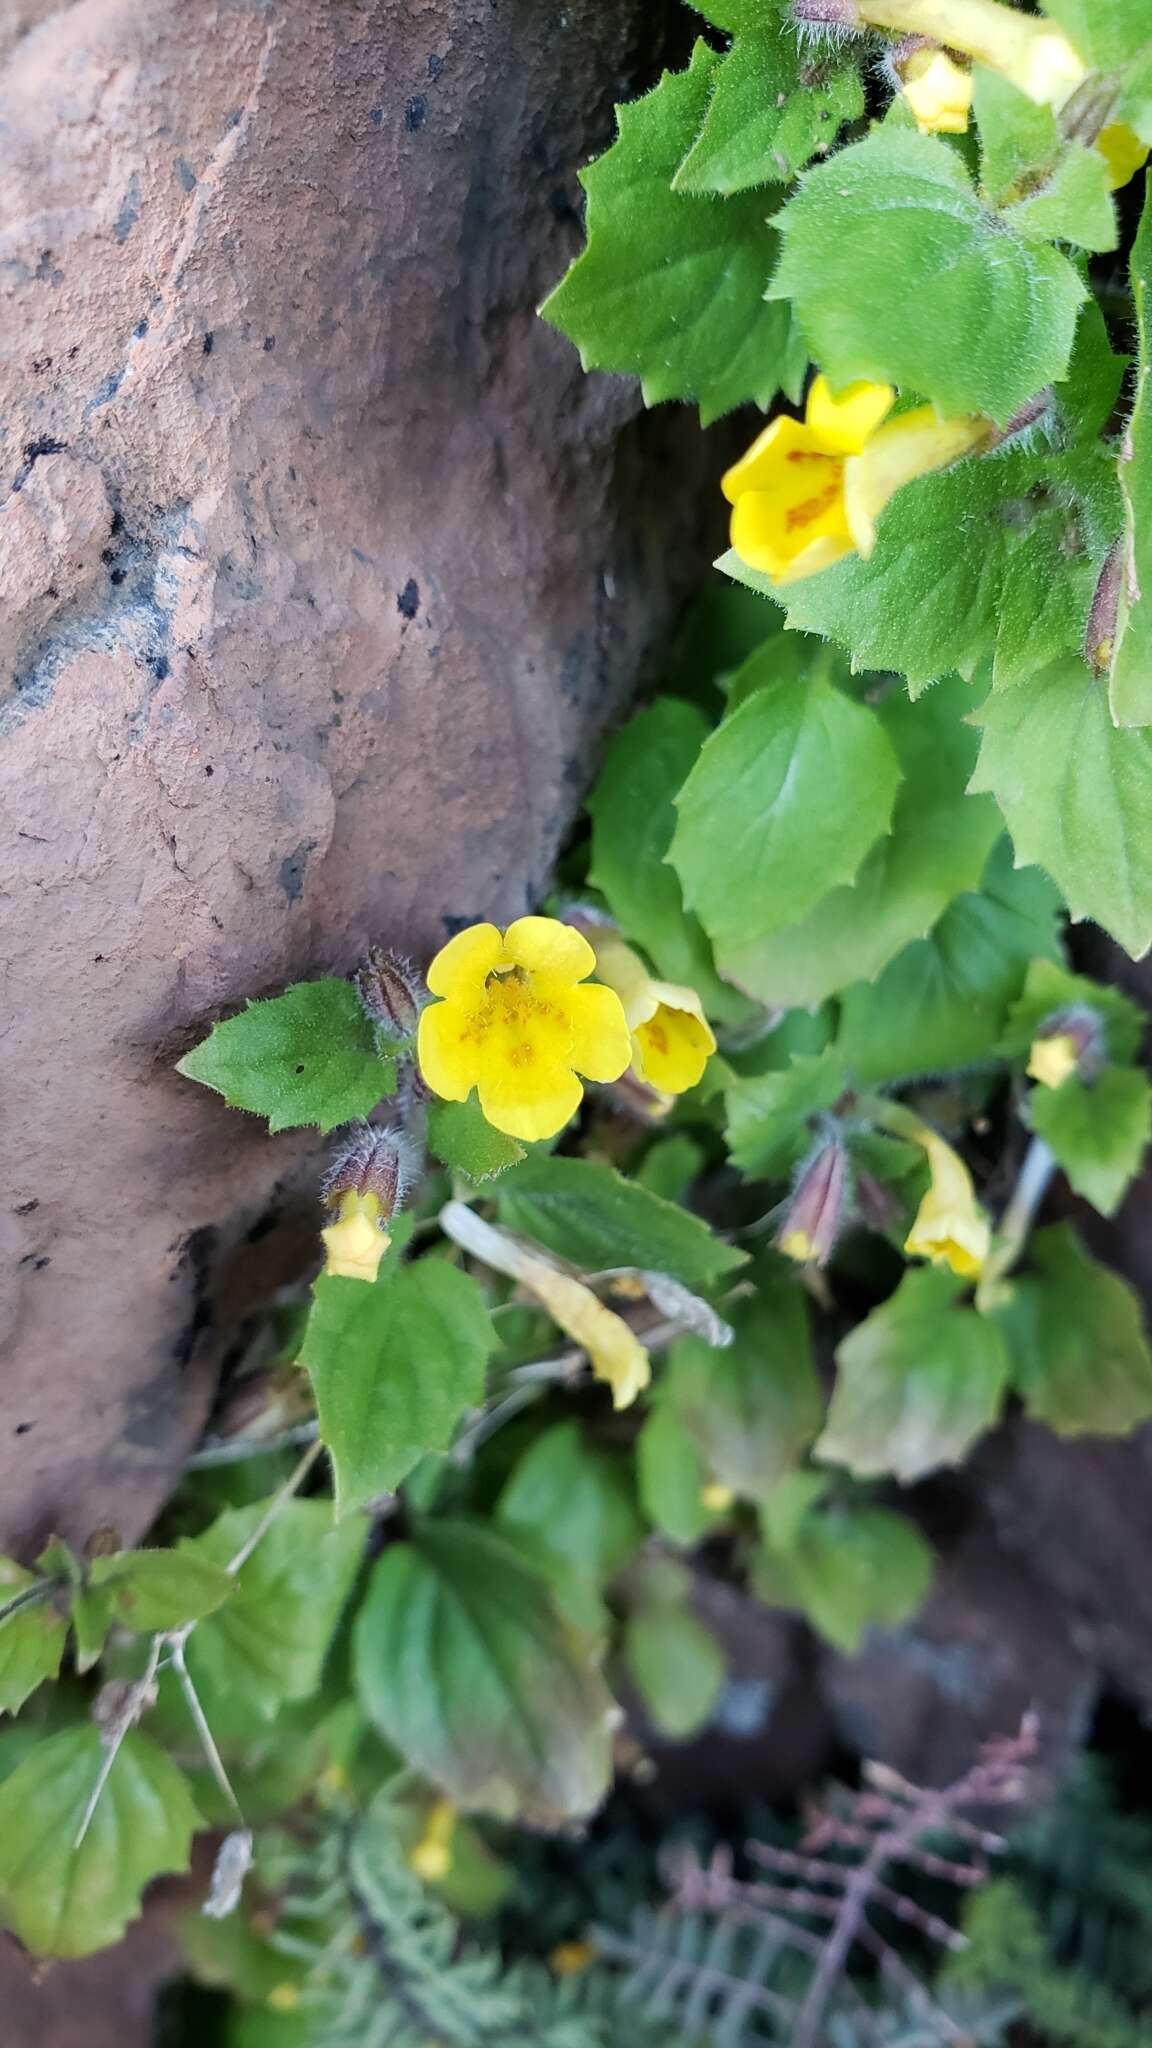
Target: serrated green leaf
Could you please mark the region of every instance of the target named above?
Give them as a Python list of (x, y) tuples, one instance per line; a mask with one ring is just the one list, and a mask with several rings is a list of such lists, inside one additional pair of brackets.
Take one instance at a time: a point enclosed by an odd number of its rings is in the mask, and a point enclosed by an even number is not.
[(781, 12), (769, 13), (762, 0), (693, 0), (702, 14), (734, 35), (734, 44), (719, 67), (714, 91), (699, 134), (672, 180), (677, 192), (729, 194), (767, 183), (788, 182), (817, 154), (827, 154), (844, 122), (857, 120), (864, 112), (864, 94), (857, 63), (831, 47), (802, 51), (793, 23)]
[(1028, 1052), (1041, 1027), (1063, 1010), (1084, 1007), (1094, 1011), (1104, 1028), (1105, 1051), (1112, 1060), (1129, 1060), (1136, 1054), (1145, 1033), (1146, 1019), (1142, 1007), (1115, 987), (1073, 974), (1058, 961), (1040, 959), (1030, 962), (1022, 993), (1010, 1009), (999, 1050), (1004, 1057), (1017, 1058)]
[(599, 1673), (595, 1646), (562, 1619), (545, 1580), (503, 1539), (481, 1524), (440, 1520), (423, 1525), (411, 1541), (392, 1546), (377, 1563), (354, 1629), (354, 1665), (359, 1696), (372, 1721), (412, 1765), (462, 1806), (546, 1827), (593, 1811), (609, 1781), (611, 1700)]
[(1062, 136), (1054, 111), (1031, 100), (1000, 75), (984, 67), (974, 67), (974, 109), (981, 137), (981, 182), (985, 195), (1019, 231), (1064, 240), (1096, 252), (1116, 247), (1117, 223), (1107, 166), (1101, 153)]
[(723, 1689), (726, 1672), (725, 1656), (715, 1636), (684, 1606), (662, 1603), (642, 1607), (629, 1615), (622, 1644), (625, 1663), (639, 1693), (648, 1719), (659, 1733), (672, 1740), (683, 1742), (706, 1725)]
[(1076, 339), (1067, 377), (1054, 389), (1058, 404), (1061, 435), (1068, 444), (1094, 442), (1103, 433), (1114, 410), (1131, 357), (1113, 352), (1106, 322), (1095, 298), (1087, 302), (1078, 321)]
[[(16, 1713), (43, 1681), (58, 1677), (67, 1630), (66, 1623), (44, 1591), (0, 1618), (0, 1713)], [(0, 1608), (6, 1608), (21, 1595), (43, 1585), (40, 1575), (26, 1569), (7, 1557), (0, 1557)]]
[(929, 1590), (934, 1572), (934, 1553), (910, 1521), (885, 1509), (836, 1505), (805, 1515), (789, 1547), (767, 1546), (754, 1563), (754, 1580), (763, 1597), (801, 1610), (812, 1627), (845, 1655), (855, 1654), (869, 1625), (895, 1626), (917, 1612)]
[(501, 1220), (508, 1229), (527, 1235), (588, 1273), (627, 1265), (668, 1273), (695, 1292), (706, 1292), (747, 1257), (714, 1235), (699, 1218), (653, 1194), (600, 1162), (562, 1157), (527, 1159), (497, 1190)]
[(785, 927), (804, 914), (831, 888), (853, 879), (870, 848), (888, 828), (900, 778), (897, 756), (876, 714), (839, 691), (818, 671), (804, 678), (776, 675), (774, 645), (771, 641), (746, 666), (758, 684), (707, 741), (677, 800), (678, 819), (669, 854), (690, 907), (698, 914), (715, 947), (725, 952)]
[[(286, 1700), (303, 1699), (318, 1689), (329, 1643), (363, 1556), (364, 1528), (352, 1520), (334, 1527), (330, 1501), (296, 1499), (282, 1509), (236, 1576), (236, 1590), (225, 1605), (198, 1625), (187, 1642), (186, 1659), (211, 1727), (221, 1743), (260, 1732)], [(261, 1522), (267, 1503), (224, 1512), (200, 1536), (182, 1541), (178, 1550), (226, 1566)]]
[(315, 1387), (321, 1435), (332, 1459), (338, 1516), (343, 1518), (381, 1494), (393, 1491), (427, 1452), (447, 1449), (463, 1413), (483, 1400), (485, 1364), (496, 1343), (491, 1321), (477, 1282), (442, 1259), (423, 1259), (412, 1264), (386, 1264), (374, 1284), (327, 1276), (318, 1279), (300, 1355)]
[(984, 658), (993, 655), (993, 681), (997, 689), (1026, 677), (1057, 655), (1080, 650), (1099, 572), (1123, 520), (1114, 460), (1105, 448), (1087, 447), (1061, 454), (1012, 450), (962, 461), (946, 471), (921, 478), (898, 491), (879, 520), (875, 550), (867, 562), (854, 556), (788, 588), (782, 599), (765, 577), (745, 566), (731, 550), (717, 565), (739, 581), (785, 603), (788, 626), (826, 635), (847, 649), (856, 669), (893, 670), (906, 676), (914, 696), (950, 670), (970, 677)]
[(913, 705), (903, 693), (885, 698), (877, 713), (894, 746), (903, 774), (889, 833), (868, 854), (854, 883), (829, 892), (803, 919), (751, 946), (724, 952), (722, 965), (733, 981), (766, 1004), (814, 1006), (853, 982), (874, 979), (905, 946), (928, 933), (955, 896), (976, 889), (1002, 825), (994, 802), (965, 794), (979, 743), (963, 721), (972, 693), (953, 677)]
[(1003, 217), (1024, 235), (1035, 234), (1069, 242), (1088, 250), (1102, 253), (1117, 247), (1118, 227), (1108, 167), (1102, 155), (1093, 148), (1071, 142), (1044, 182), (1036, 190), (1006, 209)]
[(178, 1072), (219, 1092), (230, 1105), (266, 1117), (271, 1131), (314, 1124), (324, 1131), (368, 1113), (396, 1086), (395, 1060), (377, 1054), (372, 1026), (352, 985), (330, 978), (294, 985), (276, 998), (251, 1002), (239, 1015), (216, 1025), (208, 1037), (178, 1063)]
[(638, 1548), (644, 1534), (623, 1462), (587, 1441), (578, 1422), (568, 1420), (545, 1430), (520, 1457), (501, 1493), (495, 1511), (495, 1523), (512, 1536), (526, 1530), (598, 1583), (611, 1578)]
[(1041, 242), (1025, 238), (978, 200), (959, 154), (938, 138), (881, 127), (802, 176), (798, 191), (776, 218), (784, 249), (771, 289), (774, 298), (791, 300), (811, 353), (836, 389), (858, 378), (884, 381), (924, 394), (946, 414), (986, 413), (1002, 425), (1045, 384), (1064, 375), (1071, 354), (1077, 315), (1087, 290), (1068, 258)]
[(836, 1055), (858, 1085), (873, 1085), (923, 1074), (943, 1073), (988, 1061), (996, 1056), (1010, 1006), (1019, 996), (1030, 961), (1038, 954), (1056, 954), (1059, 898), (1046, 877), (1035, 869), (1012, 870), (1008, 845), (1003, 840), (990, 859), (982, 890), (957, 897), (928, 938), (904, 949), (873, 985), (858, 984), (844, 994)]
[(777, 248), (762, 196), (749, 192), (723, 200), (672, 191), (672, 178), (700, 130), (723, 57), (698, 42), (686, 72), (665, 75), (652, 93), (618, 108), (619, 139), (580, 176), (587, 195), (587, 247), (540, 310), (579, 347), (584, 367), (637, 374), (648, 405), (673, 398), (697, 400), (704, 425), (750, 399), (766, 409), (779, 389), (798, 398), (807, 361), (787, 307), (766, 303), (763, 296)]
[(709, 1477), (698, 1446), (665, 1397), (663, 1380), (638, 1438), (636, 1448), (637, 1483), (641, 1504), (652, 1526), (675, 1543), (686, 1547), (695, 1544), (714, 1518), (700, 1497)]
[(748, 1016), (750, 1005), (716, 975), (710, 944), (697, 918), (685, 911), (680, 880), (666, 859), (676, 822), (674, 798), (694, 766), (710, 727), (701, 712), (692, 704), (672, 697), (660, 698), (631, 721), (614, 739), (587, 807), (592, 819), (591, 884), (602, 891), (626, 937), (643, 947), (664, 979), (695, 988), (711, 1017), (734, 1025)]
[(1152, 1416), (1152, 1355), (1144, 1334), (1140, 1299), (1123, 1280), (1091, 1257), (1070, 1225), (1062, 1224), (1035, 1232), (1029, 1244), (1029, 1272), (1013, 1278), (1010, 1299), (995, 1312), (1009, 1349), (1013, 1385), (1031, 1416), (1063, 1435), (1126, 1434)]
[(182, 1773), (140, 1732), (129, 1733), (119, 1750), (80, 1848), (74, 1845), (105, 1756), (99, 1730), (92, 1724), (44, 1737), (0, 1787), (0, 1898), (8, 1925), (35, 1955), (78, 1958), (114, 1943), (136, 1915), (144, 1887), (155, 1875), (187, 1868), (191, 1838), (200, 1821)]
[(764, 1499), (811, 1445), (823, 1420), (824, 1400), (812, 1355), (805, 1296), (793, 1275), (765, 1270), (758, 1274), (757, 1295), (738, 1301), (729, 1312), (735, 1338), (727, 1348), (715, 1349), (696, 1336), (678, 1339), (669, 1352), (665, 1396), (681, 1424), (696, 1441), (709, 1476), (746, 1499)]
[(971, 789), (995, 794), (1013, 840), (1018, 861), (1043, 866), (1061, 889), (1073, 919), (1092, 917), (1137, 958), (1152, 944), (1152, 838), (1147, 825), (1152, 812), (1152, 732), (1117, 729), (1112, 722), (1105, 688), (1078, 661), (1063, 661), (991, 697), (974, 717), (983, 728), (982, 746)]
[(964, 1283), (950, 1273), (931, 1267), (908, 1270), (894, 1294), (851, 1332), (837, 1348), (837, 1378), (827, 1422), (815, 1454), (864, 1478), (890, 1474), (907, 1484), (942, 1466), (957, 1464), (998, 1415), (1008, 1375), (1008, 1356), (999, 1327), (960, 1300)]
[(427, 1141), (430, 1152), (452, 1171), (475, 1183), (493, 1179), (526, 1156), (525, 1147), (518, 1141), (495, 1129), (486, 1120), (474, 1092), (465, 1102), (435, 1101), (428, 1106)]
[[(1110, 665), (1110, 702), (1114, 723), (1123, 727), (1152, 725), (1152, 330), (1150, 326), (1149, 293), (1152, 288), (1152, 184), (1146, 190), (1143, 213), (1129, 261), (1138, 343), (1135, 397), (1124, 438), (1118, 472), (1125, 513), (1122, 571), (1117, 579), (1117, 608)], [(1102, 633), (1107, 636), (1108, 622), (1101, 622)]]
[(811, 1145), (821, 1111), (829, 1110), (846, 1088), (847, 1073), (837, 1054), (827, 1051), (814, 1056), (797, 1055), (785, 1069), (754, 1076), (734, 1076), (725, 1093), (729, 1147), (734, 1164), (751, 1177), (778, 1177), (786, 1174)]
[(87, 1671), (98, 1659), (109, 1631), (115, 1624), (141, 1634), (167, 1630), (201, 1619), (216, 1610), (233, 1593), (235, 1583), (218, 1563), (178, 1550), (141, 1550), (113, 1553), (91, 1561), (85, 1583), (73, 1594), (72, 1621), (76, 1636), (78, 1670)]
[(1059, 1088), (1035, 1087), (1029, 1097), (1029, 1116), (1034, 1132), (1048, 1144), (1074, 1190), (1105, 1215), (1111, 1215), (1119, 1205), (1135, 1175), (1139, 1172), (1152, 1132), (1152, 1089), (1144, 1072), (1132, 1067), (1108, 1066), (1090, 1083), (1073, 1074)]

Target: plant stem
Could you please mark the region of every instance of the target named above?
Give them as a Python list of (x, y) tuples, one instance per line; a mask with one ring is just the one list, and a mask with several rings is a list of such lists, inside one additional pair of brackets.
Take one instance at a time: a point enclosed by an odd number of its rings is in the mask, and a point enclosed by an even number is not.
[(976, 1305), (983, 1310), (993, 1306), (999, 1286), (1017, 1263), (1024, 1249), (1037, 1213), (1057, 1168), (1057, 1162), (1045, 1141), (1035, 1136), (1031, 1141), (1020, 1170), (1015, 1187), (1001, 1218), (996, 1240), (984, 1267), (976, 1293)]
[(291, 1473), (272, 1497), (263, 1515), (245, 1542), (225, 1568), (231, 1574), (237, 1574), (264, 1536), (297, 1491), (325, 1448), (318, 1438), (308, 1448)]
[(318, 1422), (313, 1418), (264, 1439), (240, 1436), (230, 1440), (209, 1441), (187, 1459), (184, 1470), (189, 1471), (225, 1466), (313, 1442), (318, 1434)]
[(190, 1630), (185, 1629), (171, 1639), (170, 1663), (175, 1671), (207, 1761), (219, 1788), (240, 1824), (244, 1825), (244, 1817), (238, 1799), (229, 1779), (185, 1659), (185, 1644)]

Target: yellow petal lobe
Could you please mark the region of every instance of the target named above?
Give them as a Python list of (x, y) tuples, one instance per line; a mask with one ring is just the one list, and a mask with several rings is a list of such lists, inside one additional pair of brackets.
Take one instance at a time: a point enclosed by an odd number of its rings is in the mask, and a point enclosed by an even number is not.
[(471, 1013), (455, 1003), (442, 1002), (429, 1005), (420, 1014), (417, 1036), (417, 1057), (422, 1076), (435, 1094), (447, 1100), (465, 1101), (479, 1078), (480, 1048)]
[(1052, 1036), (1037, 1038), (1031, 1046), (1027, 1071), (1030, 1077), (1052, 1089), (1058, 1088), (1077, 1071), (1080, 1059), (1080, 1049), (1075, 1038), (1068, 1034), (1059, 1033)]
[(973, 83), (970, 69), (955, 62), (944, 49), (927, 45), (915, 49), (899, 66), (903, 96), (914, 115), (920, 132), (963, 133), (967, 130), (973, 95)]
[(844, 465), (844, 499), (846, 522), (855, 548), (866, 560), (875, 544), (877, 518), (898, 490), (920, 476), (942, 469), (989, 441), (992, 431), (987, 420), (974, 416), (942, 421), (931, 406), (925, 405), (898, 416), (877, 431), (860, 454), (848, 458)]
[(482, 988), (485, 978), (498, 964), (504, 951), (500, 931), (492, 924), (480, 923), (457, 933), (435, 956), (428, 970), (427, 985), (433, 995), (444, 997), (457, 996)]
[(624, 1011), (619, 997), (612, 988), (591, 985), (578, 987), (572, 991), (567, 1007), (571, 1026), (570, 1059), (578, 1073), (596, 1082), (607, 1083), (617, 1080), (630, 1063), (631, 1045)]
[(379, 1197), (373, 1192), (362, 1194), (351, 1192), (341, 1196), (337, 1221), (320, 1232), (326, 1250), (325, 1275), (372, 1283), (376, 1280), (380, 1263), (391, 1241), (381, 1224), (381, 1207)]
[(829, 454), (848, 455), (860, 452), (890, 412), (896, 395), (892, 386), (861, 380), (852, 383), (834, 397), (825, 377), (820, 373), (814, 378), (806, 403), (805, 423), (815, 437), (818, 446)]
[(1143, 143), (1132, 128), (1126, 122), (1108, 124), (1098, 136), (1094, 146), (1104, 158), (1108, 167), (1111, 190), (1117, 190), (1128, 184), (1149, 157), (1149, 145)]
[(925, 1258), (934, 1264), (948, 1267), (961, 1278), (976, 1279), (981, 1274), (991, 1246), (991, 1228), (987, 1217), (979, 1206), (968, 1169), (957, 1153), (944, 1140), (926, 1132), (920, 1140), (928, 1156), (932, 1179), (905, 1243), (906, 1253)]

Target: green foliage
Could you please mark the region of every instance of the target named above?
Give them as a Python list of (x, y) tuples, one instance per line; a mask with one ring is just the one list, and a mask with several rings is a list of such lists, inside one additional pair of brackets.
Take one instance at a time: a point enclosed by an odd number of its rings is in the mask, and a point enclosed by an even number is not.
[[(1110, 659), (1110, 702), (1113, 719), (1121, 727), (1152, 725), (1152, 336), (1148, 298), (1152, 283), (1152, 197), (1146, 196), (1141, 225), (1131, 254), (1131, 277), (1139, 347), (1135, 400), (1127, 427), (1118, 474), (1126, 508), (1122, 563), (1116, 577), (1117, 608)], [(1101, 632), (1107, 637), (1109, 621), (1101, 621)]]
[(756, 1589), (769, 1603), (798, 1609), (818, 1633), (847, 1655), (855, 1652), (870, 1624), (897, 1624), (917, 1612), (930, 1586), (935, 1562), (930, 1548), (908, 1519), (881, 1508), (864, 1507), (845, 1502), (824, 1507), (813, 1505), (787, 1533), (787, 1541), (772, 1541), (772, 1519), (766, 1518), (765, 1541), (754, 1567)]
[(47, 1588), (37, 1573), (30, 1572), (9, 1558), (0, 1557), (0, 1712), (15, 1713), (45, 1680), (55, 1678), (59, 1672), (68, 1626), (54, 1605), (47, 1604)]
[(636, 1445), (637, 1486), (643, 1511), (654, 1528), (678, 1545), (693, 1545), (709, 1526), (712, 1516), (700, 1497), (709, 1478), (700, 1446), (667, 1397), (666, 1383), (662, 1381)]
[(599, 1674), (596, 1647), (562, 1618), (544, 1578), (506, 1541), (480, 1524), (439, 1520), (422, 1524), (410, 1541), (395, 1545), (377, 1562), (355, 1625), (355, 1679), (364, 1708), (383, 1735), (417, 1768), (462, 1805), (546, 1826), (588, 1813), (598, 1804), (607, 1783), (609, 1697)]
[(1152, 1416), (1152, 1352), (1144, 1335), (1141, 1304), (1130, 1287), (1090, 1256), (1069, 1224), (1037, 1231), (1030, 1246), (1029, 1272), (1012, 1280), (1010, 1298), (996, 1313), (1010, 1353), (1012, 1382), (1030, 1415), (1062, 1434), (1125, 1434)]
[(492, 1327), (477, 1283), (439, 1258), (404, 1265), (386, 1260), (374, 1284), (326, 1275), (317, 1282), (301, 1354), (315, 1387), (321, 1434), (332, 1458), (338, 1516), (346, 1516), (377, 1496), (394, 1490), (427, 1452), (447, 1449), (462, 1414), (482, 1399), (486, 1361), (494, 1346)]
[(72, 1619), (76, 1635), (78, 1670), (85, 1671), (99, 1659), (108, 1631), (115, 1625), (138, 1632), (165, 1631), (199, 1620), (218, 1609), (233, 1592), (235, 1583), (221, 1565), (189, 1552), (162, 1550), (125, 1551), (93, 1559), (73, 1596)]
[(735, 1337), (730, 1345), (718, 1350), (694, 1335), (679, 1339), (670, 1352), (664, 1397), (679, 1422), (698, 1447), (707, 1475), (746, 1499), (761, 1500), (812, 1444), (823, 1419), (823, 1397), (813, 1358), (804, 1293), (790, 1273), (758, 1272), (756, 1294), (737, 1302), (729, 1314)]
[(1035, 959), (1029, 966), (1021, 996), (1011, 1007), (999, 1050), (1008, 1059), (1026, 1055), (1039, 1032), (1072, 1008), (1094, 1016), (1103, 1033), (1102, 1051), (1113, 1060), (1130, 1060), (1137, 1052), (1145, 1031), (1145, 1015), (1137, 1004), (1118, 989), (1074, 974), (1055, 960)]
[(494, 1178), (526, 1156), (525, 1147), (516, 1140), (497, 1130), (485, 1120), (474, 1093), (465, 1103), (435, 1101), (429, 1107), (427, 1129), (428, 1144), (431, 1153), (453, 1172), (474, 1183), (481, 1183)]
[(531, 1534), (544, 1547), (597, 1583), (612, 1577), (638, 1547), (644, 1534), (623, 1461), (589, 1444), (575, 1420), (544, 1429), (518, 1461), (501, 1493), (496, 1509), (496, 1521), (505, 1532)]
[(627, 1265), (669, 1274), (694, 1291), (705, 1292), (746, 1259), (746, 1255), (715, 1236), (702, 1221), (600, 1163), (561, 1157), (527, 1159), (497, 1190), (501, 1218), (506, 1227), (534, 1239), (589, 1273)]
[(1112, 1066), (1088, 1082), (1072, 1075), (1057, 1089), (1041, 1086), (1032, 1091), (1028, 1109), (1033, 1130), (1049, 1144), (1073, 1188), (1105, 1215), (1116, 1210), (1141, 1164), (1152, 1130), (1152, 1090), (1145, 1074), (1139, 1069)]
[(673, 189), (683, 192), (731, 194), (752, 186), (790, 181), (814, 156), (826, 154), (842, 124), (859, 118), (865, 107), (859, 69), (851, 57), (829, 48), (803, 53), (785, 10), (773, 0), (692, 0), (707, 19), (733, 35), (732, 47), (717, 70), (715, 88), (699, 134), (674, 176)]
[(628, 1672), (637, 1689), (649, 1720), (658, 1732), (673, 1740), (686, 1740), (706, 1725), (722, 1691), (726, 1669), (723, 1651), (712, 1632), (682, 1603), (665, 1600), (644, 1603), (628, 1617), (623, 1640), (623, 1652)]
[(324, 1131), (367, 1114), (396, 1086), (395, 1058), (378, 1054), (372, 1026), (352, 985), (332, 978), (293, 985), (277, 998), (252, 1002), (239, 1015), (215, 1026), (207, 1039), (180, 1061), (178, 1071), (220, 1092), (228, 1104), (266, 1117), (272, 1132), (295, 1126), (315, 1125)]

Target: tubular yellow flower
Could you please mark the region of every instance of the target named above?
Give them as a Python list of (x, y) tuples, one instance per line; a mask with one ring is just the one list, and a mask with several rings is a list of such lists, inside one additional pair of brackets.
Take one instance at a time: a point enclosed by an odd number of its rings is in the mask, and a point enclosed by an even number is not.
[(747, 565), (770, 576), (778, 588), (821, 571), (855, 551), (867, 559), (875, 544), (876, 520), (897, 490), (919, 476), (947, 466), (991, 439), (990, 423), (974, 415), (943, 421), (929, 405), (886, 419), (896, 396), (890, 386), (857, 382), (835, 399), (822, 375), (810, 387), (804, 423), (782, 415), (771, 422), (740, 461), (722, 479), (722, 490), (732, 505), (731, 538), (733, 549)]
[(902, 95), (915, 116), (920, 133), (963, 133), (967, 130), (973, 95), (971, 70), (957, 63), (944, 49), (926, 44), (913, 49), (896, 67), (900, 77)]
[(1087, 67), (1063, 31), (1045, 18), (1027, 15), (999, 0), (860, 0), (860, 20), (877, 27), (925, 35), (994, 69), (1035, 102), (1059, 108), (1087, 75)]
[(422, 1010), (418, 1030), (418, 1059), (423, 1078), (436, 1095), (463, 1102), (476, 1087), (484, 1116), (495, 1128), (529, 1142), (554, 1136), (578, 1109), (584, 1093), (579, 1076), (603, 1083), (619, 1079), (632, 1057), (629, 1033), (618, 997), (610, 989), (582, 985), (595, 966), (594, 950), (578, 932), (554, 919), (529, 915), (513, 923), (503, 935), (492, 924), (480, 923), (456, 935), (437, 955), (428, 971), (428, 987), (439, 1000)]
[(1127, 185), (1149, 157), (1149, 145), (1143, 143), (1132, 128), (1125, 122), (1106, 125), (1096, 139), (1094, 146), (1104, 158), (1108, 167), (1111, 189), (1117, 190)]
[(453, 1865), (452, 1844), (458, 1818), (456, 1806), (448, 1799), (439, 1799), (430, 1808), (422, 1835), (406, 1857), (409, 1866), (424, 1882), (435, 1883), (445, 1878)]
[(353, 1190), (340, 1195), (337, 1221), (320, 1232), (328, 1254), (324, 1271), (329, 1276), (353, 1279), (373, 1283), (377, 1277), (379, 1265), (392, 1239), (383, 1226), (380, 1197), (374, 1192), (358, 1193)]
[(944, 1265), (963, 1278), (979, 1278), (990, 1248), (991, 1232), (989, 1221), (977, 1202), (969, 1171), (957, 1153), (942, 1139), (925, 1129), (919, 1138), (929, 1160), (932, 1182), (922, 1201), (904, 1246), (909, 1255), (924, 1257), (936, 1265)]
[(590, 932), (599, 978), (619, 997), (631, 1038), (632, 1070), (640, 1080), (670, 1097), (687, 1091), (699, 1082), (716, 1042), (696, 992), (689, 987), (666, 983), (650, 976), (641, 959), (611, 927), (591, 927)]

